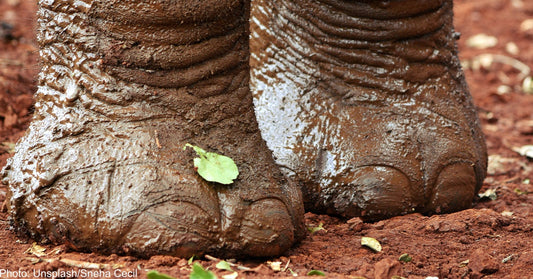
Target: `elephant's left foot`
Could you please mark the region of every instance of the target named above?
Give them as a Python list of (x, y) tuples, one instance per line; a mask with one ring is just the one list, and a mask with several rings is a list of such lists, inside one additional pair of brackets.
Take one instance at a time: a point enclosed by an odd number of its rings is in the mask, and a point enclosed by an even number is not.
[[(248, 19), (249, 1), (101, 0), (40, 0), (38, 37), (42, 62), (33, 121), (0, 175), (8, 189), (6, 201), (10, 220), (14, 228), (39, 240), (68, 244), (75, 249), (111, 253), (125, 253), (146, 257), (159, 254), (187, 257), (209, 253), (221, 257), (263, 257), (280, 255), (305, 236), (301, 193), (295, 184), (284, 177), (275, 164), (257, 126), (249, 84), (248, 47)], [(198, 145), (206, 150), (232, 157), (240, 172), (233, 183), (223, 184), (207, 181), (198, 175), (193, 164), (196, 154), (191, 150), (182, 150), (188, 143)], [(217, 168), (207, 167), (211, 174), (219, 173)]]
[(302, 0), (294, 1), (258, 1), (262, 3), (252, 9), (251, 45), (252, 85), (255, 96), (256, 113), (261, 130), (279, 165), (300, 181), (308, 210), (338, 214), (348, 217), (359, 216), (376, 219), (413, 212), (440, 213), (458, 210), (469, 207), (485, 176), (486, 150), (478, 119), (458, 61), (452, 22), (452, 0), (422, 1), (407, 0), (388, 2)]

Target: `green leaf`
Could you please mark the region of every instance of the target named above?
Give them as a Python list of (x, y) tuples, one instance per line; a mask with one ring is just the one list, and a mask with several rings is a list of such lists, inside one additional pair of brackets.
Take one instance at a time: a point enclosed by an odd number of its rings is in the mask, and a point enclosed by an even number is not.
[(191, 271), (189, 279), (216, 279), (217, 277), (211, 272), (204, 269), (203, 266), (198, 263), (194, 263), (192, 269), (192, 273)]
[(233, 271), (229, 263), (225, 261), (221, 261), (216, 264), (216, 268), (229, 271)]
[(309, 227), (307, 228), (310, 233), (312, 234), (317, 232), (321, 230), (323, 230), (327, 232), (327, 230), (323, 227), (323, 223), (322, 222), (316, 227)]
[(370, 237), (362, 237), (361, 240), (361, 245), (368, 247), (374, 251), (376, 252), (380, 252), (382, 249), (381, 245), (378, 240), (375, 239)]
[(194, 254), (193, 256), (191, 256), (188, 260), (188, 265), (191, 265), (193, 263), (195, 256)]
[(325, 273), (319, 270), (312, 270), (308, 272), (307, 275), (308, 276), (325, 276)]
[(184, 147), (185, 150), (188, 146), (189, 147), (193, 148), (199, 157), (193, 160), (195, 168), (200, 176), (206, 180), (212, 182), (217, 182), (223, 184), (232, 184), (234, 179), (236, 179), (239, 174), (238, 169), (234, 161), (230, 158), (226, 156), (211, 152), (207, 152), (201, 148), (187, 143)]
[(155, 270), (150, 270), (146, 275), (148, 279), (177, 279), (173, 277), (159, 272)]
[(399, 261), (407, 263), (412, 261), (412, 258), (409, 254), (405, 253), (403, 254), (399, 257)]

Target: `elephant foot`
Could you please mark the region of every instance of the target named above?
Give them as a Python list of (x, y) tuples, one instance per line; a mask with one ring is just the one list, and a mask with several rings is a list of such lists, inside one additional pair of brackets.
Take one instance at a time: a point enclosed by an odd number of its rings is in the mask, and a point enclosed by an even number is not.
[[(254, 116), (252, 96), (249, 89), (248, 40), (246, 5), (235, 1), (203, 1), (204, 9), (193, 5), (189, 11), (179, 5), (165, 6), (166, 1), (134, 4), (138, 1), (87, 1), (72, 3), (66, 0), (40, 1), (39, 18), (42, 65), (34, 120), (1, 174), (8, 186), (8, 207), (14, 227), (39, 239), (68, 244), (76, 249), (131, 254), (147, 257), (156, 253), (187, 257), (209, 253), (225, 257), (272, 256), (281, 254), (304, 236), (302, 192), (294, 184), (287, 181), (274, 163), (271, 153), (262, 139)], [(197, 174), (193, 165), (194, 151), (182, 149), (188, 143), (231, 157), (241, 172), (233, 184), (225, 185), (206, 181)]]
[[(96, 250), (106, 253), (126, 253), (144, 257), (156, 254), (166, 254), (185, 257), (207, 253), (231, 257), (280, 255), (303, 236), (301, 195), (295, 186), (286, 182), (273, 163), (269, 153), (260, 150), (266, 148), (256, 131), (244, 133), (237, 128), (229, 128), (229, 132), (240, 135), (240, 139), (225, 135), (226, 131), (218, 131), (216, 138), (187, 136), (183, 129), (186, 123), (179, 119), (172, 119), (131, 123), (112, 121), (105, 123), (85, 123), (75, 136), (67, 134), (63, 137), (43, 139), (44, 129), (62, 129), (61, 118), (55, 119), (50, 116), (33, 123), (3, 173), (10, 190), (9, 207), (13, 224), (21, 231), (27, 231), (36, 238), (49, 240), (55, 243), (68, 243), (77, 250)], [(188, 142), (207, 145), (209, 149), (233, 157), (240, 170), (239, 176), (231, 186), (207, 182), (195, 172), (192, 160), (196, 156), (191, 150), (185, 151), (181, 148)], [(86, 113), (81, 121), (97, 121)], [(45, 121), (53, 124), (46, 127)]]
[(392, 1), (352, 1), (320, 0), (276, 1), (258, 0), (252, 8), (251, 43), (252, 88), (259, 127), (278, 164), (301, 184), (306, 209), (349, 217), (362, 216), (368, 219), (377, 219), (414, 212), (441, 213), (469, 208), (484, 179), (487, 159), (485, 144), (477, 116), (457, 57), (451, 0), (433, 1), (412, 0)]

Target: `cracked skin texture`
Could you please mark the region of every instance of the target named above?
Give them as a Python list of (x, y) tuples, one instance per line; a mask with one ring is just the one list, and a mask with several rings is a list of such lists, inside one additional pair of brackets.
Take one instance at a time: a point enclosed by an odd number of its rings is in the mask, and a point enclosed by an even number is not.
[[(473, 105), (457, 60), (452, 23), (451, 1), (267, 1), (255, 0), (251, 9), (251, 82), (259, 128), (254, 113), (249, 85), (248, 15), (250, 7), (247, 1), (161, 1), (40, 0), (38, 39), (42, 61), (34, 119), (2, 173), (8, 186), (11, 221), (18, 230), (54, 242), (66, 242), (76, 249), (147, 256), (159, 253), (180, 256), (209, 253), (225, 257), (266, 256), (279, 255), (304, 236), (302, 198), (308, 210), (375, 219), (416, 211), (428, 213), (453, 211), (468, 207), (485, 174), (486, 160), (485, 147)], [(203, 181), (192, 169), (193, 152), (181, 150), (186, 142), (232, 157), (242, 171), (236, 182), (228, 187)]]

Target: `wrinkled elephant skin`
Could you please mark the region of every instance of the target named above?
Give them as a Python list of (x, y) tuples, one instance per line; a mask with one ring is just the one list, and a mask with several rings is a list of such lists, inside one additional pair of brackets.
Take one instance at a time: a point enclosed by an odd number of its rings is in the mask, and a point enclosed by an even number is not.
[[(224, 257), (270, 256), (281, 254), (306, 235), (303, 220), (304, 209), (351, 217), (376, 219), (413, 212), (438, 213), (468, 208), (485, 175), (486, 151), (478, 120), (457, 58), (450, 0), (353, 1), (325, 0), (268, 1), (192, 0), (125, 1), (115, 0), (39, 0), (38, 40), (42, 62), (33, 121), (1, 174), (8, 187), (8, 205), (11, 223), (20, 232), (56, 243), (67, 243), (74, 249), (149, 256), (157, 253), (186, 257), (208, 253)], [(202, 180), (193, 167), (194, 151), (182, 149), (187, 142), (234, 159), (241, 173), (231, 186)]]
[(457, 56), (451, 0), (429, 1), (420, 0), (398, 1), (283, 0), (279, 1), (256, 0), (252, 6), (251, 43), (252, 88), (258, 122), (263, 135), (277, 162), (289, 176), (296, 178), (301, 185), (307, 210), (337, 214), (347, 217), (362, 216), (369, 219), (376, 219), (413, 212), (438, 213), (454, 211), (470, 207), (474, 196), (482, 184), (486, 167), (486, 149), (475, 108), (470, 97)]
[[(40, 2), (38, 36), (42, 60), (35, 116), (27, 133), (18, 145), (16, 153), (4, 170), (10, 193), (9, 208), (15, 227), (39, 237), (56, 242), (68, 242), (77, 249), (140, 255), (167, 254), (187, 257), (207, 253), (229, 256), (270, 256), (280, 254), (305, 235), (301, 193), (294, 183), (288, 183), (275, 164), (259, 132), (253, 110), (253, 102), (249, 87), (247, 4), (236, 1), (184, 1), (178, 6), (176, 1), (88, 1), (44, 0)], [(232, 158), (240, 168), (239, 178), (229, 186), (204, 181), (195, 171), (193, 165), (194, 151), (182, 149), (187, 142)]]

